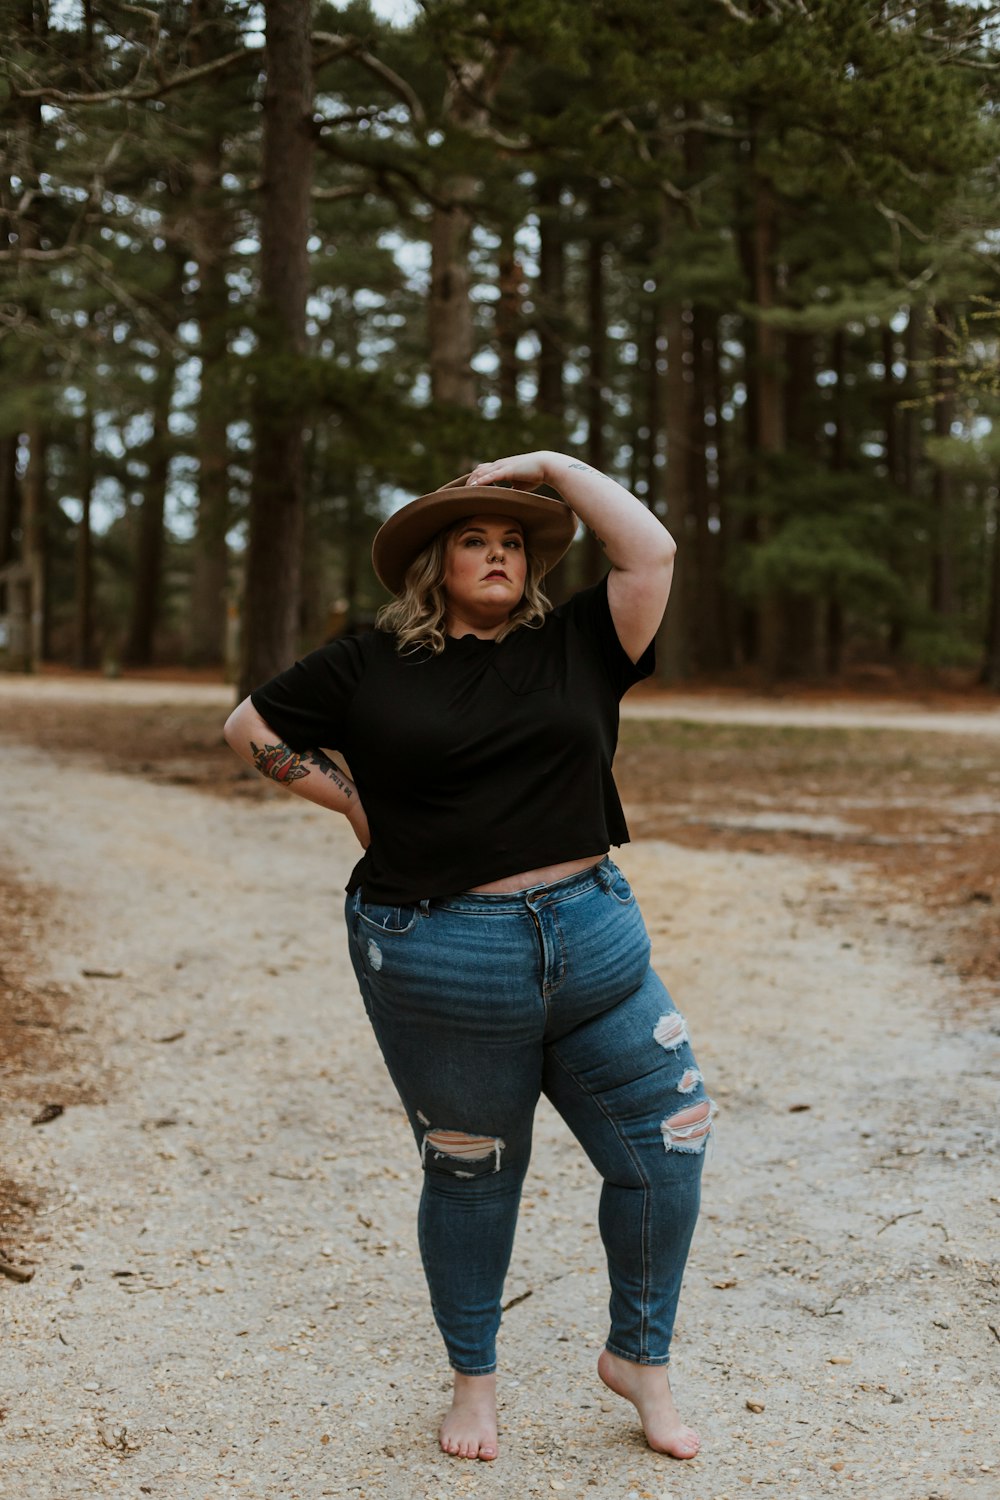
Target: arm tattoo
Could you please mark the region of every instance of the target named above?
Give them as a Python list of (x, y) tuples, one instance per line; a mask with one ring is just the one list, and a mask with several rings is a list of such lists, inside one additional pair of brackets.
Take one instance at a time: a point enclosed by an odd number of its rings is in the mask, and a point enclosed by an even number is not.
[(577, 470), (592, 471), (591, 466), (582, 462), (573, 462), (568, 465), (569, 470)]
[(353, 796), (353, 789), (332, 761), (319, 750), (312, 750), (299, 754), (283, 743), (260, 746), (251, 741), (251, 747), (254, 763), (259, 772), (281, 784), (287, 784), (310, 775), (307, 760), (329, 779), (349, 798)]

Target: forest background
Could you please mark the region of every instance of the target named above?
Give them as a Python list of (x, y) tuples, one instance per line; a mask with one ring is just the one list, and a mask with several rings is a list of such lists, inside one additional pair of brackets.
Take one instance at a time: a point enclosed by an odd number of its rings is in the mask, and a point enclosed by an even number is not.
[[(366, 2), (201, 0), (2, 0), (0, 239), (0, 665), (27, 670), (50, 660), (115, 671), (170, 663), (229, 672), (241, 693), (332, 635), (370, 621), (383, 596), (367, 560), (372, 533), (392, 508), (495, 455), (537, 447), (570, 449), (626, 484), (670, 526), (681, 548), (659, 668), (666, 678), (836, 679), (861, 664), (897, 675), (941, 672), (1000, 691), (1000, 194), (996, 7), (936, 0), (883, 4), (856, 0), (423, 0), (380, 18)], [(604, 567), (597, 540), (582, 534), (550, 582), (557, 601)]]

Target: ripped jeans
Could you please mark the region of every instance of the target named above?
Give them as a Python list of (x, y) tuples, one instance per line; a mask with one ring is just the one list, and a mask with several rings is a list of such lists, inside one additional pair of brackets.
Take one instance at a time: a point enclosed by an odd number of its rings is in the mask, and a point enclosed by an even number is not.
[(418, 1223), (419, 1243), (434, 1315), (454, 1369), (469, 1375), (494, 1371), (502, 1293), (531, 1144), (533, 1112), (541, 1090), (558, 1110), (603, 1178), (599, 1219), (611, 1283), (609, 1351), (638, 1364), (666, 1364), (685, 1263), (698, 1211), (704, 1149), (714, 1113), (690, 1048), (685, 1023), (649, 963), (650, 943), (635, 897), (623, 874), (608, 857), (592, 869), (515, 894), (467, 894), (400, 907), (364, 903), (358, 891), (346, 899), (351, 956), (369, 1019), (420, 1148), (424, 1177)]

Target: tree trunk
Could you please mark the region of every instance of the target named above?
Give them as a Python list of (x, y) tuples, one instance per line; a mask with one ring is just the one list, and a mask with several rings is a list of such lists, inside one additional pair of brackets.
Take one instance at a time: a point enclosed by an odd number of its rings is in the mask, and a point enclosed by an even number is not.
[[(919, 470), (921, 448), (920, 427), (920, 414), (913, 405), (903, 408), (903, 422), (901, 468), (902, 486), (910, 500), (917, 500), (920, 483)], [(920, 358), (921, 330), (921, 316), (918, 308), (911, 305), (908, 311), (908, 319), (904, 337), (904, 345), (906, 368), (904, 383), (909, 389)]]
[(637, 473), (641, 483), (640, 494), (653, 514), (660, 514), (662, 484), (659, 464), (660, 426), (663, 404), (660, 366), (661, 324), (660, 305), (658, 301), (651, 301), (642, 308), (639, 327), (641, 389), (640, 398), (644, 430), (636, 438)]
[[(607, 318), (605, 307), (605, 244), (603, 224), (604, 195), (599, 187), (594, 193), (592, 205), (593, 235), (589, 246), (587, 290), (588, 360), (585, 405), (587, 420), (586, 454), (588, 463), (601, 473), (605, 473), (607, 460), (604, 425), (605, 407)], [(590, 529), (585, 532), (582, 574), (583, 586), (594, 583), (604, 571), (604, 554), (602, 544)]]
[(12, 561), (16, 554), (15, 534), (20, 524), (20, 495), (16, 469), (18, 436), (12, 433), (0, 437), (0, 567)]
[(222, 142), (218, 136), (209, 141), (193, 166), (191, 237), (193, 253), (198, 265), (198, 286), (193, 310), (199, 326), (200, 388), (197, 412), (198, 506), (191, 612), (190, 659), (197, 664), (219, 665), (225, 657), (228, 565), (227, 534), (229, 523), (227, 416), (227, 341), (228, 293), (225, 275), (232, 225), (221, 195)]
[[(932, 471), (932, 492), (930, 606), (935, 613), (946, 619), (955, 614), (955, 574), (952, 536), (953, 478), (943, 466), (935, 464)], [(950, 308), (939, 306), (935, 309), (932, 331), (932, 372), (934, 432), (938, 438), (949, 437), (954, 414), (954, 376), (950, 364), (955, 350), (952, 336), (953, 320)]]
[(74, 651), (74, 664), (81, 669), (88, 669), (96, 664), (94, 645), (92, 537), (91, 526), (91, 503), (94, 484), (94, 421), (91, 392), (87, 390), (85, 397), (85, 407), (80, 436), (80, 491), (81, 515), (76, 538), (76, 560)]
[(50, 656), (49, 533), (47, 466), (47, 431), (39, 420), (29, 424), (27, 435), (29, 458), (22, 484), (23, 522), (22, 557), (28, 569), (31, 596), (29, 638), (30, 661), (35, 667)]
[[(467, 206), (476, 191), (477, 181), (471, 174), (457, 174), (444, 179), (438, 190), (451, 206), (433, 208), (430, 233), (431, 253), (431, 278), (429, 316), (431, 392), (432, 400), (471, 409), (476, 406), (477, 384), (471, 361), (475, 350), (475, 333), (468, 258), (473, 215)], [(489, 120), (486, 103), (498, 87), (506, 62), (488, 45), (482, 59), (458, 64), (458, 75), (449, 82), (443, 104), (443, 117), (459, 127), (481, 128)]]
[(899, 486), (901, 479), (900, 447), (896, 406), (895, 351), (895, 337), (891, 325), (884, 324), (881, 331), (883, 375), (884, 429), (887, 479), (894, 486)]
[(566, 325), (565, 248), (560, 211), (561, 183), (557, 178), (543, 176), (538, 185), (539, 230), (540, 235), (539, 270), (536, 297), (536, 329), (539, 343), (537, 409), (558, 424), (561, 445), (565, 432), (565, 397), (564, 374)]
[(731, 424), (724, 419), (723, 410), (727, 403), (727, 393), (724, 383), (722, 355), (723, 330), (717, 321), (712, 340), (712, 396), (715, 419), (713, 431), (715, 482), (713, 513), (716, 525), (712, 530), (708, 552), (709, 575), (704, 585), (715, 602), (715, 625), (713, 637), (718, 647), (718, 657), (711, 664), (711, 670), (718, 671), (732, 667), (736, 659), (737, 618), (733, 606), (733, 591), (723, 589), (722, 583), (733, 541), (733, 523), (728, 508), (728, 440)]
[(269, 0), (265, 7), (267, 74), (264, 103), (259, 329), (252, 413), (255, 437), (243, 627), (243, 654), (239, 697), (289, 664), (296, 654), (300, 594), (304, 501), (302, 434), (304, 417), (298, 368), (305, 349), (305, 313), (308, 283), (307, 245), (314, 150), (312, 123), (313, 83), (310, 41), (311, 5), (300, 0)]
[(710, 387), (713, 329), (713, 315), (707, 307), (695, 303), (691, 317), (691, 382), (687, 406), (688, 430), (687, 454), (689, 471), (688, 494), (694, 521), (694, 596), (691, 614), (692, 657), (698, 671), (711, 670), (718, 660), (719, 650), (717, 635), (718, 601), (713, 589), (713, 538), (710, 528), (710, 496), (707, 453), (709, 431), (706, 418), (711, 399)]
[[(35, 387), (32, 417), (25, 423), (29, 459), (21, 487), (22, 519), (21, 555), (28, 572), (30, 603), (28, 638), (28, 662), (33, 667), (49, 657), (50, 616), (49, 581), (49, 525), (47, 471), (47, 429), (40, 413), (49, 405), (43, 388), (46, 376), (46, 350), (39, 336), (29, 354), (21, 377), (27, 389)], [(8, 175), (16, 174), (20, 182), (20, 199), (13, 222), (15, 250), (35, 251), (41, 246), (40, 210), (43, 200), (38, 166), (43, 157), (42, 136), (43, 124), (40, 100), (15, 98)], [(47, 45), (48, 8), (34, 0), (19, 0), (12, 28), (18, 41), (29, 55), (39, 56)], [(42, 316), (38, 291), (31, 285), (32, 271), (29, 261), (24, 269), (29, 290), (24, 300), (25, 312), (41, 333)]]
[(992, 534), (990, 546), (989, 593), (985, 640), (985, 658), (981, 681), (994, 691), (1000, 693), (1000, 503), (994, 494), (992, 505)]
[(688, 549), (690, 504), (690, 467), (687, 457), (689, 430), (687, 411), (690, 395), (689, 373), (685, 361), (690, 335), (682, 304), (675, 303), (667, 307), (664, 324), (667, 346), (667, 368), (663, 388), (667, 458), (666, 473), (666, 522), (679, 548), (669, 604), (658, 642), (659, 674), (668, 679), (684, 677), (689, 673), (691, 664), (691, 633), (694, 594), (693, 589), (695, 564)]
[[(152, 432), (146, 448), (147, 474), (138, 518), (132, 582), (133, 587), (128, 628), (122, 654), (124, 663), (134, 668), (151, 665), (154, 655), (155, 636), (161, 612), (164, 544), (164, 511), (171, 452), (169, 421), (175, 377), (175, 356), (171, 345), (165, 344), (160, 351), (156, 382), (152, 394)], [(174, 334), (180, 315), (180, 288), (183, 260), (179, 257), (174, 285), (164, 298), (164, 310), (177, 309), (170, 321), (169, 333)]]
[[(757, 322), (757, 453), (764, 462), (783, 451), (785, 444), (783, 420), (782, 375), (783, 336), (779, 330), (764, 322)], [(771, 309), (777, 302), (775, 263), (777, 251), (777, 209), (772, 185), (757, 172), (754, 179), (753, 272), (754, 302), (763, 311)], [(770, 588), (761, 596), (759, 608), (760, 639), (759, 644), (760, 661), (766, 676), (772, 679), (778, 675), (783, 645), (780, 600), (776, 589)], [(767, 510), (760, 512), (758, 535), (761, 542), (768, 541), (774, 524)]]
[[(431, 393), (434, 401), (471, 409), (476, 405), (476, 376), (471, 364), (475, 345), (468, 262), (471, 216), (465, 208), (434, 208), (430, 235), (432, 263), (429, 314)], [(449, 180), (448, 191), (458, 196), (470, 196), (475, 186), (473, 178), (454, 178)]]
[[(830, 460), (833, 471), (841, 472), (847, 468), (849, 439), (846, 378), (847, 370), (847, 342), (845, 329), (835, 330), (831, 347), (831, 360), (836, 379), (834, 389), (834, 430), (832, 438)], [(838, 676), (843, 664), (844, 623), (843, 608), (840, 599), (834, 596), (827, 599), (824, 629), (824, 664), (827, 675)]]
[(522, 301), (522, 272), (515, 245), (513, 227), (505, 225), (498, 261), (499, 296), (496, 309), (496, 332), (499, 362), (498, 391), (502, 418), (516, 419), (519, 405), (518, 392), (518, 375), (519, 371), (518, 346), (523, 326)]
[[(897, 409), (898, 395), (895, 371), (896, 355), (896, 342), (893, 328), (887, 322), (882, 329), (882, 345), (885, 447), (887, 479), (894, 499), (905, 486), (905, 435), (901, 431), (900, 415)], [(894, 599), (889, 606), (887, 645), (890, 658), (895, 659), (900, 655), (905, 637), (905, 621), (903, 609)], [(902, 577), (904, 565), (896, 518), (893, 516), (891, 538), (889, 544), (889, 559), (898, 577)]]
[[(786, 444), (806, 462), (821, 462), (822, 455), (817, 451), (816, 428), (811, 405), (815, 389), (816, 357), (816, 338), (810, 333), (796, 329), (785, 335), (786, 366), (784, 386)], [(780, 596), (783, 616), (783, 635), (780, 665), (781, 674), (796, 677), (821, 675), (825, 668), (825, 652), (823, 646), (824, 600), (815, 594), (783, 589)]]
[[(564, 374), (567, 329), (566, 312), (566, 265), (564, 233), (561, 217), (561, 180), (546, 174), (538, 182), (539, 267), (534, 300), (536, 309), (535, 328), (539, 343), (536, 410), (549, 420), (553, 446), (561, 449), (566, 446), (565, 383)], [(545, 592), (557, 605), (572, 593), (575, 579), (576, 548), (572, 548), (546, 577)]]

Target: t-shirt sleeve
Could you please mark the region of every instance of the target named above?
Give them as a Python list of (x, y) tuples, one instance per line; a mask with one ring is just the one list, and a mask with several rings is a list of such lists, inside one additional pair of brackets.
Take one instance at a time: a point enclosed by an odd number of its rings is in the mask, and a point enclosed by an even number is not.
[(336, 750), (342, 749), (350, 707), (364, 668), (365, 642), (363, 637), (346, 636), (313, 651), (250, 694), (251, 703), (268, 725), (294, 750), (302, 751), (320, 746)]
[(610, 609), (607, 591), (607, 574), (598, 583), (573, 595), (559, 610), (599, 655), (613, 687), (620, 699), (635, 684), (651, 675), (655, 667), (655, 641), (650, 642), (638, 661), (633, 663), (621, 645)]

